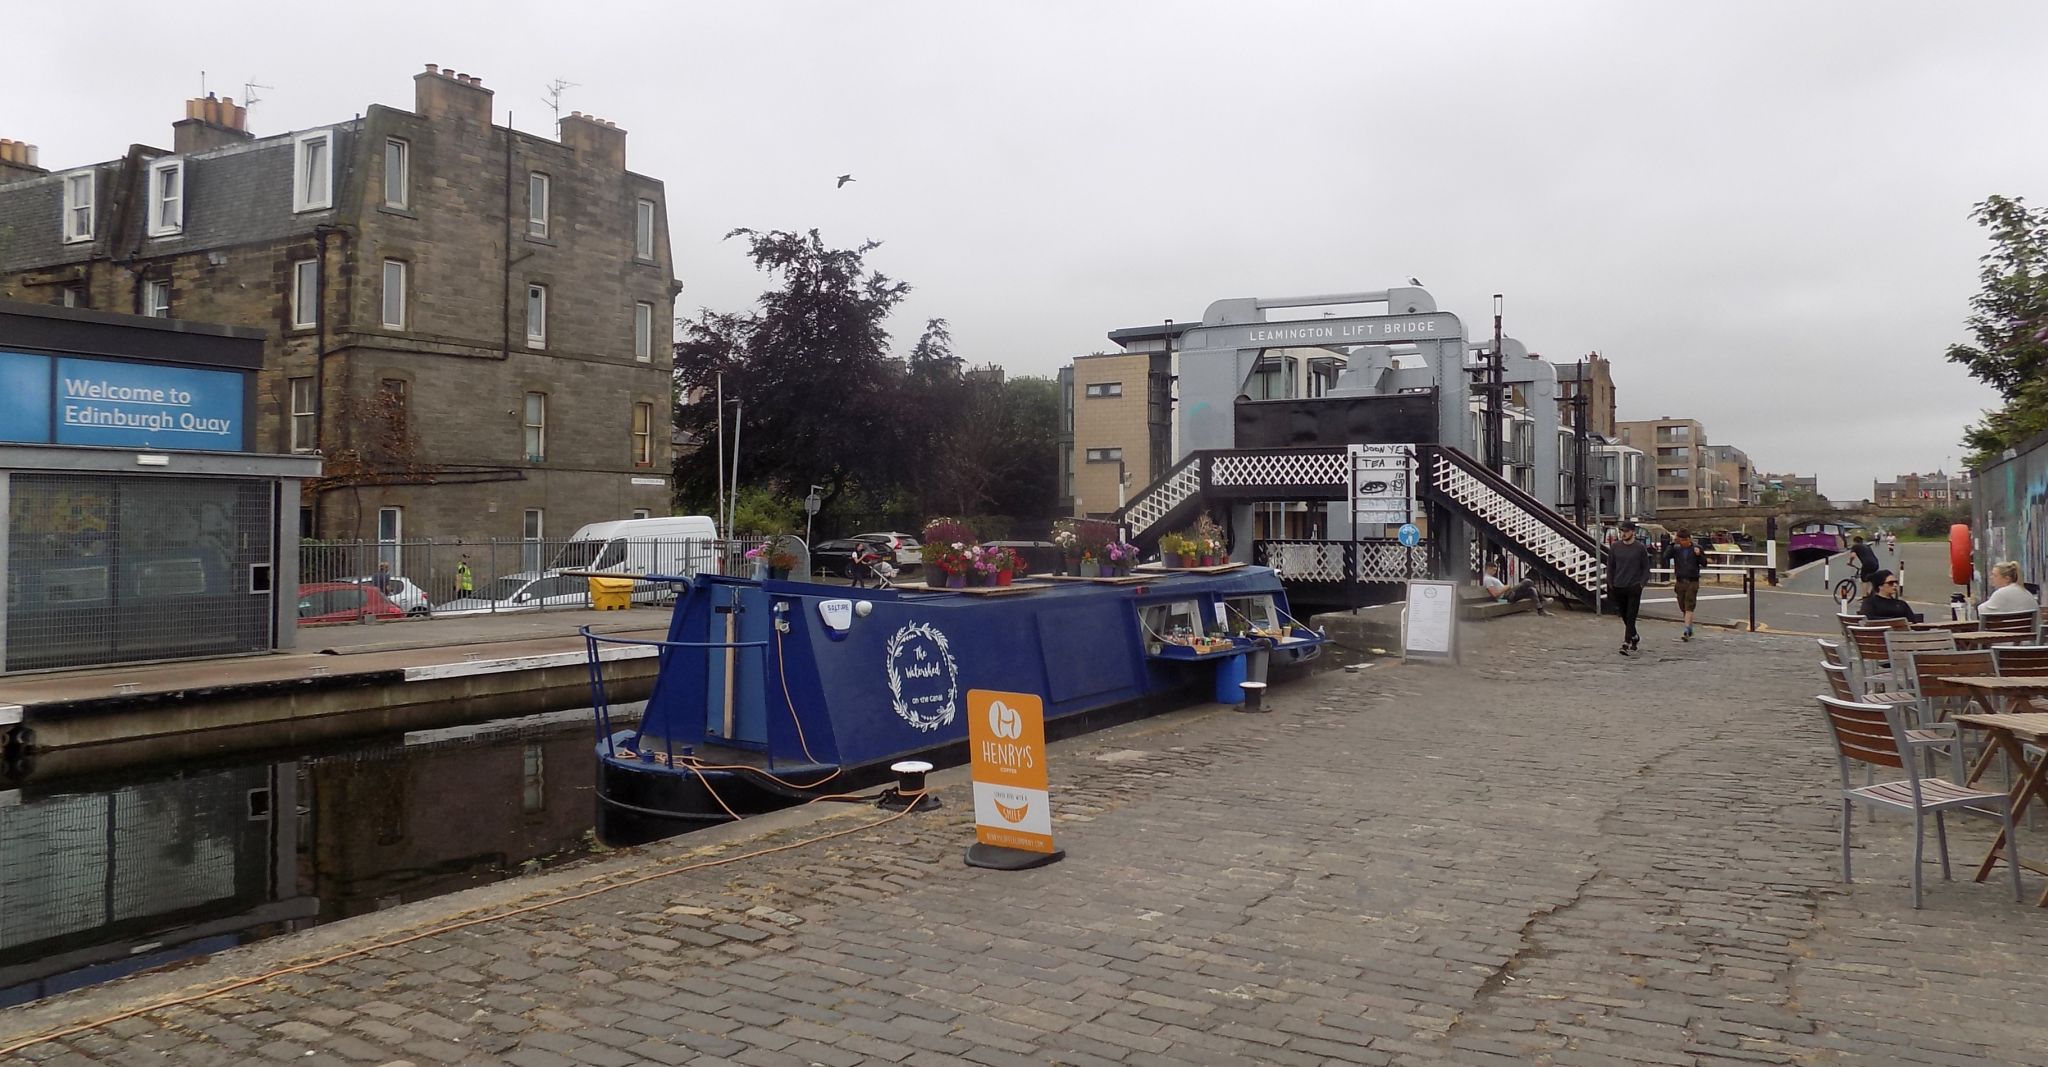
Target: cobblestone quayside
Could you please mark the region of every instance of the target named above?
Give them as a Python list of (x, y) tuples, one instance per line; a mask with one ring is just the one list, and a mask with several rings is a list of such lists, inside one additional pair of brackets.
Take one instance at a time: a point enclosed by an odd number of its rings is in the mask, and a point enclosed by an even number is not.
[[(1616, 657), (1611, 623), (1520, 616), (1479, 627), (1466, 667), (1383, 664), (1357, 675), (1328, 674), (1278, 690), (1265, 717), (1201, 708), (1054, 747), (1054, 787), (1066, 862), (1024, 874), (975, 871), (958, 862), (972, 818), (956, 777), (945, 810), (719, 868), (690, 871), (349, 958), (26, 1048), (15, 1059), (46, 1064), (677, 1064), (1111, 1064), (1254, 1063), (2048, 1064), (2048, 913), (2014, 904), (1999, 884), (1931, 883), (1926, 911), (1911, 911), (1903, 820), (1857, 821), (1861, 882), (1837, 883), (1829, 747), (1810, 696), (1819, 686), (1811, 640), (1714, 632), (1688, 646), (1653, 624), (1642, 660)], [(701, 838), (369, 917), (0, 1016), (0, 1048), (13, 1039), (410, 932), (672, 867), (707, 847)], [(727, 830), (713, 850), (745, 851), (872, 822), (871, 811), (836, 809)], [(1980, 858), (1989, 831), (1972, 819), (1952, 835), (1961, 869)], [(2021, 838), (2048, 849), (2045, 819)]]

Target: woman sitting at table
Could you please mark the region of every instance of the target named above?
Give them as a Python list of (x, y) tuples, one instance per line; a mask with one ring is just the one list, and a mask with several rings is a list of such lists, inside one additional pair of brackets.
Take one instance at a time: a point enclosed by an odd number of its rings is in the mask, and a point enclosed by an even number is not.
[(2006, 561), (1993, 564), (1990, 571), (1990, 582), (1994, 591), (1977, 607), (1980, 614), (1987, 612), (1998, 613), (2037, 611), (2040, 605), (2036, 598), (2020, 581), (2020, 567), (2016, 561)]
[(1904, 618), (1913, 623), (1924, 622), (1924, 617), (1898, 596), (1900, 585), (1899, 579), (1892, 571), (1880, 569), (1872, 577), (1873, 590), (1861, 603), (1858, 610), (1867, 619), (1873, 621), (1885, 619)]

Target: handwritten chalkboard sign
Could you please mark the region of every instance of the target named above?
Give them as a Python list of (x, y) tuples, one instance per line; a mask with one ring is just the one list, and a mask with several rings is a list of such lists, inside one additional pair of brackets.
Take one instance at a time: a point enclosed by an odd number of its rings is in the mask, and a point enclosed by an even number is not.
[(1450, 581), (1412, 580), (1407, 583), (1405, 607), (1403, 613), (1403, 660), (1457, 660), (1458, 584)]

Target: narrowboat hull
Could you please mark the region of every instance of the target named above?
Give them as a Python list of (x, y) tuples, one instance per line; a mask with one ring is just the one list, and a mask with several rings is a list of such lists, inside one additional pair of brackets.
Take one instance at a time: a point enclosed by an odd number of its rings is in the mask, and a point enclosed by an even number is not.
[[(593, 700), (598, 710), (598, 833), (609, 844), (633, 844), (835, 795), (854, 793), (888, 781), (890, 763), (913, 758), (944, 766), (966, 762), (966, 693), (978, 689), (1036, 694), (1043, 703), (1048, 737), (1070, 736), (1212, 697), (1233, 702), (1249, 655), (1261, 651), (1279, 667), (1313, 658), (1325, 640), (1288, 617), (1284, 593), (1271, 570), (1248, 567), (1217, 573), (1163, 572), (1114, 582), (1052, 581), (987, 593), (903, 590), (852, 590), (803, 582), (698, 576), (677, 604), (644, 716), (636, 730), (610, 729), (598, 653), (604, 643), (625, 640), (586, 632), (592, 654)], [(1233, 629), (1262, 636), (1229, 636), (1203, 653), (1176, 643), (1178, 632)]]

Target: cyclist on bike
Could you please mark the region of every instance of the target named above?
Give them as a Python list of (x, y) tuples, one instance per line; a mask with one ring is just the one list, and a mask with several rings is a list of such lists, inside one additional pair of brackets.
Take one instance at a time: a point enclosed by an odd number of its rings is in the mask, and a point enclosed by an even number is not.
[(1882, 568), (1875, 549), (1861, 534), (1853, 535), (1851, 553), (1854, 557), (1858, 566), (1860, 581), (1863, 585), (1866, 596), (1875, 591), (1875, 580)]

